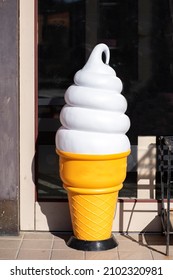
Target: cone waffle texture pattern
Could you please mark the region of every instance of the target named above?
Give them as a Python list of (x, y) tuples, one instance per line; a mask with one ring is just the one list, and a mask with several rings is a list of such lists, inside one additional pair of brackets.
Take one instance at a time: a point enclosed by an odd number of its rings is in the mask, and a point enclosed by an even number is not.
[(94, 241), (97, 240), (102, 240), (110, 238), (111, 234), (112, 227), (112, 223), (114, 216), (116, 204), (117, 200), (118, 192), (96, 195), (78, 195), (72, 192), (68, 192), (69, 203), (74, 235), (78, 239)]

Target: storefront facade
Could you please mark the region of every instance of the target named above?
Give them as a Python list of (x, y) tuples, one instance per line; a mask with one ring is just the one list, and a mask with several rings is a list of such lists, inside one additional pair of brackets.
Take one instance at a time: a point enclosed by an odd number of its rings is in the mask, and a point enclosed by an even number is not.
[(110, 1), (83, 1), (33, 0), (11, 1), (2, 1), (0, 9), (0, 23), (3, 42), (1, 42), (0, 51), (2, 64), (0, 68), (1, 92), (1, 119), (0, 124), (1, 132), (0, 149), (1, 153), (0, 190), (0, 234), (15, 234), (22, 230), (67, 231), (71, 229), (71, 225), (67, 197), (58, 174), (58, 160), (55, 150), (54, 140), (56, 131), (60, 125), (59, 120), (59, 113), (64, 103), (63, 97), (66, 89), (72, 83), (75, 72), (83, 66), (93, 47), (98, 43), (103, 42), (109, 46), (112, 58), (110, 63), (122, 81), (124, 88), (122, 93), (128, 101), (128, 108), (127, 113), (131, 121), (131, 127), (128, 134), (131, 144), (131, 154), (128, 160), (128, 171), (124, 187), (120, 194), (113, 226), (113, 231), (143, 231), (154, 232), (161, 231), (160, 212), (159, 179), (159, 161), (157, 140), (160, 135), (171, 135), (172, 127), (172, 57), (172, 1)]

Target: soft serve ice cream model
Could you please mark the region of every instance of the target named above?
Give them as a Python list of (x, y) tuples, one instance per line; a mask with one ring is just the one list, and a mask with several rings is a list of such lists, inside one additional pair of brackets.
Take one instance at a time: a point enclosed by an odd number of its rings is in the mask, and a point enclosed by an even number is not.
[[(111, 236), (112, 225), (115, 212), (118, 193), (126, 176), (127, 157), (130, 152), (130, 144), (128, 138), (125, 134), (128, 130), (130, 126), (129, 118), (124, 114), (127, 108), (127, 102), (123, 95), (121, 95), (122, 85), (114, 70), (108, 65), (110, 57), (109, 48), (104, 44), (98, 44), (93, 50), (85, 66), (74, 75), (74, 84), (67, 89), (65, 96), (66, 105), (61, 109), (60, 120), (62, 125), (56, 134), (56, 151), (60, 159), (60, 174), (64, 187), (67, 191), (74, 236), (69, 240), (68, 245), (74, 248), (84, 250), (106, 250), (117, 246), (116, 240)], [(103, 52), (105, 53), (106, 61), (105, 64), (102, 59)]]

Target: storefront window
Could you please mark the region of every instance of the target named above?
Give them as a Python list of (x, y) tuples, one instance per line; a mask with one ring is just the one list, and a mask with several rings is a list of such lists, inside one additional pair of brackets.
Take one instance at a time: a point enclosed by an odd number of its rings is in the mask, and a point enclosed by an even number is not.
[(59, 117), (60, 110), (64, 104), (64, 92), (73, 82), (73, 76), (84, 64), (94, 46), (98, 43), (106, 43), (110, 49), (111, 55), (110, 65), (114, 68), (123, 83), (123, 94), (129, 103), (127, 113), (131, 121), (131, 127), (128, 133), (132, 147), (132, 152), (128, 162), (128, 172), (124, 187), (120, 194), (123, 197), (130, 197), (141, 198), (138, 192), (137, 161), (138, 139), (143, 136), (149, 136), (170, 135), (173, 130), (172, 119), (173, 113), (173, 63), (172, 50), (173, 46), (172, 33), (173, 25), (172, 21), (173, 13), (172, 1), (113, 0), (108, 1), (98, 0), (38, 0), (38, 128), (37, 151), (37, 173), (38, 199), (61, 199), (66, 198), (66, 193), (62, 187), (62, 183), (59, 177), (58, 164), (58, 158), (55, 153), (55, 133), (60, 126)]

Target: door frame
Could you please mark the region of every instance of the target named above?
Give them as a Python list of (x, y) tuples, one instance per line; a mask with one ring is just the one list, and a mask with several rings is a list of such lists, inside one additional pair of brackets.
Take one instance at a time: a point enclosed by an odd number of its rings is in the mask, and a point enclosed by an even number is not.
[[(36, 45), (35, 43), (37, 39), (36, 32), (37, 28), (35, 19), (37, 10), (36, 8), (37, 0), (19, 0), (20, 18), (20, 59), (19, 63), (20, 69), (20, 150), (20, 230), (28, 230), (33, 231), (37, 230), (54, 231), (67, 231), (71, 230), (71, 223), (68, 205), (68, 202), (37, 202), (36, 199), (35, 174), (35, 141), (36, 137), (35, 122), (35, 117), (37, 110), (37, 105), (35, 100), (36, 80), (37, 75), (36, 70)], [(140, 231), (148, 225), (158, 215), (158, 201), (154, 199), (145, 199), (140, 200), (138, 199), (122, 199), (118, 201), (116, 215), (114, 220), (113, 229), (115, 231)], [(145, 152), (145, 148), (148, 149), (149, 142), (155, 141), (155, 137), (150, 137), (145, 139), (142, 143), (138, 145), (138, 151)], [(156, 218), (156, 222), (150, 230), (151, 231), (160, 231), (161, 225)], [(138, 161), (138, 173), (140, 170), (140, 165)], [(146, 184), (146, 182), (142, 182), (142, 184)]]
[(35, 1), (20, 0), (19, 4), (20, 24), (20, 45), (20, 61), (19, 59), (20, 67), (20, 135), (20, 230), (34, 230), (35, 228), (34, 215), (35, 217), (35, 188), (34, 179), (35, 175), (34, 171), (35, 141), (35, 58), (34, 54), (35, 44), (34, 32), (35, 26), (34, 27), (35, 7)]

